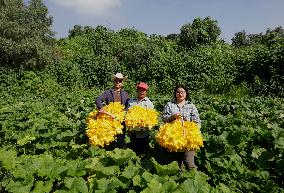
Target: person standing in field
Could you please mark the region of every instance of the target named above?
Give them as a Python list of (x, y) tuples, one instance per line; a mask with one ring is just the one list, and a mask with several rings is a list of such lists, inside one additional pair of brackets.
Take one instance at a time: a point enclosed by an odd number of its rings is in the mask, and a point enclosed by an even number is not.
[[(194, 104), (188, 101), (188, 89), (183, 85), (177, 85), (174, 90), (174, 99), (176, 99), (172, 102), (168, 102), (164, 108), (162, 115), (162, 118), (165, 123), (169, 123), (174, 121), (180, 118), (185, 121), (192, 121), (196, 123), (200, 126), (201, 126), (201, 122), (200, 120), (198, 111)], [(177, 161), (178, 161), (180, 165), (185, 164), (185, 165), (188, 169), (192, 169), (197, 168), (197, 167), (194, 162), (195, 151), (188, 151), (184, 152), (180, 152), (174, 153), (171, 154), (176, 154)]]
[[(131, 139), (130, 146), (132, 150), (133, 150), (138, 154), (146, 154), (149, 147), (149, 141), (150, 143), (149, 136), (149, 131), (145, 131), (142, 127), (140, 131), (134, 131), (130, 133), (130, 141)], [(154, 109), (154, 105), (153, 104), (147, 96), (147, 92), (149, 88), (149, 86), (145, 83), (143, 82), (141, 82), (136, 85), (137, 90), (137, 96), (138, 97), (129, 99), (127, 109), (128, 109), (134, 106), (140, 106), (144, 108), (147, 108)]]
[[(123, 82), (124, 82), (126, 78), (126, 77), (122, 75), (124, 74), (118, 73), (112, 76), (113, 85), (113, 88), (105, 91), (99, 96), (97, 97), (96, 102), (96, 106), (99, 111), (99, 113), (102, 113), (109, 114), (103, 110), (103, 105), (107, 105), (111, 103), (112, 102), (119, 102), (126, 107), (127, 107), (126, 104), (129, 98), (128, 97), (128, 93), (124, 90), (123, 89)], [(123, 147), (124, 145), (124, 134), (119, 134), (117, 137), (117, 141), (113, 143), (110, 147), (112, 146), (117, 147)], [(124, 133), (125, 131), (125, 126), (124, 128)]]

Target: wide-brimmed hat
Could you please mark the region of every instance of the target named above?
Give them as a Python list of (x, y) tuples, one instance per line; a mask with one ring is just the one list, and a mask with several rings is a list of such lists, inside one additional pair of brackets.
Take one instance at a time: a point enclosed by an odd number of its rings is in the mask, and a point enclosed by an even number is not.
[(141, 82), (137, 84), (137, 89), (140, 88), (144, 88), (142, 89), (148, 90), (149, 86), (144, 82)]
[(114, 75), (112, 75), (112, 79), (114, 82), (115, 79), (119, 79), (126, 80), (127, 78), (127, 76), (123, 76), (123, 74), (121, 73), (117, 73)]

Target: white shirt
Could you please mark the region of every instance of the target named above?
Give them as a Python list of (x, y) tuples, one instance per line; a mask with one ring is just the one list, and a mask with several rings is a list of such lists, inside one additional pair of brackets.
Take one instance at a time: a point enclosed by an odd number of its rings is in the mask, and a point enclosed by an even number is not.
[(145, 97), (145, 98), (139, 101), (138, 100), (137, 98), (132, 98), (129, 100), (127, 109), (128, 109), (134, 106), (140, 106), (146, 108), (154, 109), (154, 105), (153, 104), (148, 97)]

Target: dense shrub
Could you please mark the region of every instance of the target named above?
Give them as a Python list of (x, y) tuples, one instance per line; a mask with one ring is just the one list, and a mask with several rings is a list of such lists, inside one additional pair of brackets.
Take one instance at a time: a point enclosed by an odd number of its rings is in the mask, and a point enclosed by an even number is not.
[(284, 44), (275, 44), (269, 47), (268, 46), (257, 44), (259, 45), (255, 45), (246, 47), (236, 50), (236, 56), (237, 76), (236, 83), (246, 82), (249, 86), (256, 94), (273, 95), (284, 96), (284, 81), (283, 76), (284, 70), (283, 69), (284, 60), (283, 56), (284, 52)]

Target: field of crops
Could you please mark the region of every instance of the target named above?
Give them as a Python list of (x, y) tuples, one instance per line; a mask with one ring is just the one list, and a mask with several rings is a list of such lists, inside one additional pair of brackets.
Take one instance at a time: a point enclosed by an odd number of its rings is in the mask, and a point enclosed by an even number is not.
[[(205, 140), (205, 145), (197, 154), (196, 163), (198, 167), (197, 171), (180, 171), (177, 162), (170, 162), (171, 158), (159, 146), (154, 138), (156, 131), (151, 132), (151, 149), (146, 156), (137, 156), (132, 150), (127, 148), (116, 149), (91, 147), (85, 134), (86, 128), (85, 120), (88, 113), (94, 109), (94, 100), (102, 90), (90, 89), (77, 89), (69, 90), (52, 82), (41, 81), (35, 82), (34, 73), (28, 73), (19, 80), (2, 80), (7, 85), (2, 84), (0, 111), (0, 123), (1, 127), (0, 136), (1, 143), (0, 156), (1, 170), (0, 168), (1, 191), (14, 192), (171, 192), (195, 192), (199, 193), (216, 192), (283, 192), (284, 152), (284, 102), (282, 98), (252, 97), (248, 98), (237, 93), (229, 95), (209, 95), (204, 93), (194, 92), (190, 97), (199, 110), (202, 121), (202, 130)], [(163, 95), (155, 93), (150, 96), (159, 112), (166, 102), (171, 99), (171, 95)], [(9, 81), (14, 83), (9, 86)], [(125, 138), (128, 143), (129, 138)]]

